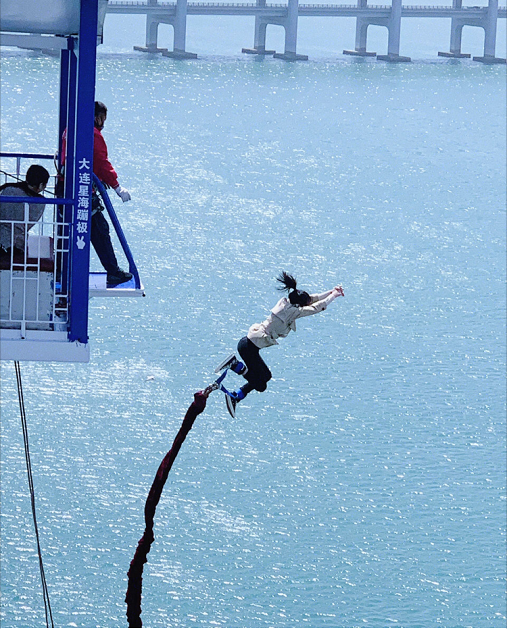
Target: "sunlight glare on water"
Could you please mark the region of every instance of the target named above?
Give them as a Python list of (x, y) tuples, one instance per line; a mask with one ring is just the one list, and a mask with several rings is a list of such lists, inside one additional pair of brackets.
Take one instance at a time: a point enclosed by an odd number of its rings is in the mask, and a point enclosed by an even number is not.
[[(43, 554), (56, 627), (126, 627), (124, 599), (128, 566), (144, 527), (143, 506), (157, 467), (170, 446), (194, 393), (212, 381), (215, 364), (234, 348), (251, 323), (262, 321), (278, 298), (274, 278), (283, 268), (294, 273), (304, 288), (317, 293), (342, 282), (346, 293), (322, 314), (298, 321), (297, 332), (262, 353), (274, 375), (265, 394), (254, 393), (239, 405), (236, 419), (228, 417), (222, 395), (214, 394), (187, 439), (172, 470), (157, 511), (154, 544), (144, 571), (143, 622), (154, 627), (505, 627), (505, 67), (422, 61), (402, 66), (320, 57), (300, 65), (236, 56), (206, 56), (186, 64), (109, 47), (99, 51), (97, 97), (110, 107), (104, 135), (121, 183), (132, 192), (130, 204), (113, 199), (146, 286), (145, 300), (92, 300), (90, 308), (91, 362), (87, 365), (22, 363)], [(40, 626), (44, 623), (13, 367), (2, 364), (2, 627)], [(9, 52), (2, 61), (2, 151), (53, 152), (57, 149), (58, 61), (24, 52)], [(230, 386), (241, 381), (229, 374)]]

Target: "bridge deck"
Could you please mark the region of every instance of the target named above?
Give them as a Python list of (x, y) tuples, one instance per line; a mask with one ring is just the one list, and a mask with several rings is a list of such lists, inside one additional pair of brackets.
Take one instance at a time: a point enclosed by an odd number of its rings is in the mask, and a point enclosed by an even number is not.
[[(187, 15), (263, 15), (273, 17), (284, 17), (287, 13), (287, 4), (268, 4), (263, 7), (250, 3), (237, 4), (232, 3), (188, 2), (187, 9)], [(359, 16), (370, 17), (387, 17), (391, 11), (391, 5), (369, 5), (365, 7), (359, 7), (355, 5), (334, 5), (300, 4), (298, 8), (298, 16), (328, 16), (355, 17)], [(402, 17), (431, 17), (450, 18), (454, 17), (473, 18), (479, 18), (486, 15), (489, 7), (479, 7), (475, 6), (458, 9), (448, 6), (409, 5), (402, 7)], [(154, 6), (138, 1), (127, 0), (108, 3), (107, 12), (117, 14), (138, 14), (171, 15), (175, 13), (177, 3), (160, 3)], [(507, 18), (507, 7), (498, 7), (498, 18)]]

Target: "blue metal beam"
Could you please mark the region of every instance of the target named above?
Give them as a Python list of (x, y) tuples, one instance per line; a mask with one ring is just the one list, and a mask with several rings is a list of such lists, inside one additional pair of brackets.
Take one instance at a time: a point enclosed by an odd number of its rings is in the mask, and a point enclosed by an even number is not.
[(89, 266), (90, 252), (91, 210), (93, 163), (93, 139), (97, 35), (98, 19), (98, 0), (81, 0), (77, 66), (77, 88), (75, 145), (74, 186), (74, 197), (75, 201), (70, 243), (70, 255), (71, 261), (69, 319), (70, 319), (69, 340), (88, 343)]

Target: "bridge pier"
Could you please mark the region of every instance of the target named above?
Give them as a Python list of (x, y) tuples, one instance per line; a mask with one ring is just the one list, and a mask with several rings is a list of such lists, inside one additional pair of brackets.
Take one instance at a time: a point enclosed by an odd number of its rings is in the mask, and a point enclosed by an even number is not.
[[(163, 56), (179, 59), (195, 59), (198, 55), (186, 51), (186, 28), (187, 6), (187, 0), (176, 0), (176, 7), (173, 15), (168, 15), (166, 11), (160, 14), (154, 13), (147, 13), (146, 22), (146, 47), (134, 46), (134, 50), (151, 53), (162, 53)], [(170, 24), (173, 28), (174, 34), (173, 49), (171, 52), (166, 48), (158, 48), (158, 28), (161, 23)], [(148, 0), (147, 6), (158, 6), (158, 0)]]
[[(356, 36), (355, 51), (343, 50), (344, 54), (359, 56), (376, 56), (377, 60), (400, 63), (401, 62), (411, 62), (411, 57), (400, 56), (399, 51), (400, 47), (401, 25), (402, 0), (392, 0), (391, 10), (388, 17), (372, 17), (358, 16), (356, 19)], [(387, 55), (379, 55), (367, 52), (367, 30), (370, 25), (374, 25), (385, 26), (388, 30), (388, 46)], [(367, 8), (367, 0), (358, 0), (358, 8)]]
[[(271, 54), (276, 58), (289, 61), (304, 60), (309, 60), (307, 55), (297, 54), (297, 35), (299, 4), (299, 0), (288, 0), (287, 11), (286, 17), (272, 17), (268, 18), (264, 17), (256, 16), (254, 39), (254, 49), (243, 48), (242, 52), (250, 54), (258, 54), (262, 55)], [(266, 35), (266, 29), (268, 24), (273, 24), (282, 26), (285, 30), (285, 41), (283, 53), (277, 53), (274, 51), (266, 51), (265, 47)], [(256, 0), (256, 6), (266, 7), (266, 0)]]
[[(497, 26), (498, 12), (498, 0), (489, 0), (486, 15), (476, 18), (470, 18), (452, 17), (451, 23), (450, 52), (438, 52), (438, 56), (450, 58), (470, 58), (470, 54), (462, 53), (461, 49), (462, 31), (464, 26), (474, 26), (483, 28), (485, 33), (484, 46), (484, 53), (482, 57), (479, 56), (473, 57), (473, 60), (488, 64), (506, 63), (506, 60), (495, 56)], [(462, 0), (453, 0), (453, 8), (462, 9)]]
[[(461, 50), (462, 31), (466, 21), (465, 20), (453, 17), (451, 20), (450, 52), (438, 52), (438, 56), (453, 58), (471, 58), (470, 54), (460, 52)], [(453, 8), (458, 10), (462, 8), (462, 0), (453, 0)]]
[[(377, 53), (375, 52), (367, 52), (367, 30), (370, 23), (371, 23), (368, 18), (358, 16), (356, 19), (355, 50), (343, 50), (343, 54), (364, 57), (375, 57)], [(367, 0), (358, 0), (357, 3), (358, 8), (367, 8)]]
[(506, 63), (506, 59), (501, 58), (497, 58), (495, 53), (497, 28), (498, 10), (498, 0), (489, 0), (488, 9), (487, 13), (482, 25), (485, 32), (484, 49), (484, 53), (483, 57), (473, 57), (473, 60), (482, 62), (488, 64)]
[(297, 42), (298, 13), (299, 11), (299, 0), (288, 0), (287, 14), (287, 18), (282, 19), (282, 26), (284, 26), (285, 32), (285, 38), (284, 53), (276, 53), (272, 56), (276, 58), (283, 59), (289, 61), (304, 60), (308, 60), (308, 56), (306, 55), (297, 54), (296, 50)]
[[(255, 15), (254, 38), (254, 48), (242, 48), (242, 52), (248, 54), (267, 55), (271, 55), (275, 54), (276, 50), (266, 50), (265, 46), (266, 42), (266, 31), (269, 21), (262, 17)], [(261, 7), (266, 7), (266, 0), (256, 0), (256, 6)]]
[(193, 59), (197, 58), (197, 54), (188, 52), (186, 50), (186, 29), (187, 7), (187, 0), (177, 0), (174, 18), (172, 23), (174, 31), (173, 51), (162, 52), (162, 55), (165, 56), (178, 59)]
[(146, 37), (145, 35), (146, 47), (138, 46), (134, 46), (134, 50), (139, 51), (151, 53), (157, 53), (167, 51), (167, 48), (158, 48), (157, 44), (158, 40), (158, 29), (160, 21), (148, 14), (146, 18)]

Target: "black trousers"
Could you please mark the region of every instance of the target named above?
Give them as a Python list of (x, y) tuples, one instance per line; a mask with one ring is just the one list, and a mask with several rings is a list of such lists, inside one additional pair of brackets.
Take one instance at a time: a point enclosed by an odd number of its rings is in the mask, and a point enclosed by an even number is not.
[(104, 269), (109, 273), (114, 273), (118, 268), (118, 264), (111, 241), (109, 224), (103, 215), (102, 211), (98, 211), (91, 217), (91, 242), (95, 250)]
[[(104, 208), (94, 187), (92, 188), (92, 210), (99, 210), (92, 214), (91, 221), (91, 230), (90, 239), (100, 261), (107, 273), (113, 273), (117, 271), (119, 267), (115, 253), (111, 241), (109, 224), (103, 215)], [(55, 189), (56, 194), (63, 197), (64, 191), (64, 187), (63, 180), (59, 180)], [(59, 221), (63, 222), (63, 205), (58, 208), (59, 216)], [(63, 226), (59, 226), (58, 237), (63, 236)], [(62, 265), (62, 261), (58, 261), (57, 266), (60, 271), (59, 275), (62, 276), (61, 269)], [(56, 249), (61, 249), (64, 243), (58, 245)]]
[(266, 364), (260, 356), (260, 350), (256, 345), (245, 336), (239, 342), (237, 348), (241, 357), (248, 368), (248, 370), (244, 377), (248, 383), (241, 388), (245, 396), (250, 392), (254, 390), (261, 392), (266, 390), (268, 381), (272, 378), (272, 374)]

